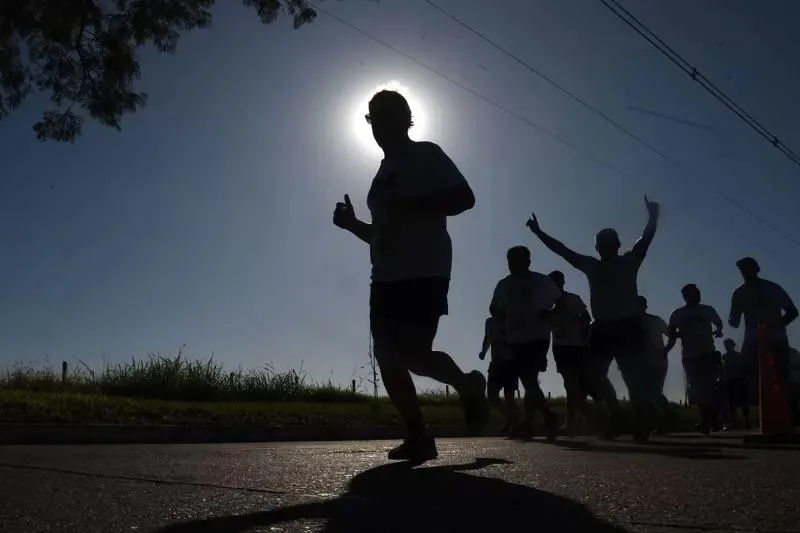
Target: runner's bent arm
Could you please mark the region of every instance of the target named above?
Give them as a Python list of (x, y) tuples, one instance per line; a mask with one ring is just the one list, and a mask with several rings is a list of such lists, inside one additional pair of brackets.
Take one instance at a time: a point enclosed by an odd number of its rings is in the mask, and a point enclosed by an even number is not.
[(427, 163), (423, 172), (426, 184), (424, 193), (420, 194), (405, 195), (395, 199), (400, 210), (406, 210), (419, 213), (434, 215), (455, 216), (473, 208), (475, 204), (475, 196), (470, 186), (456, 165), (439, 146), (433, 143), (424, 143)]
[(783, 311), (783, 322), (784, 326), (790, 325), (794, 320), (798, 318), (799, 313), (797, 308), (786, 291), (781, 286), (780, 289), (781, 307)]
[(741, 304), (738, 295), (738, 291), (734, 291), (732, 297), (730, 310), (728, 322), (731, 327), (735, 329), (739, 327), (741, 321), (742, 311)]
[(422, 196), (411, 196), (398, 198), (398, 201), (403, 209), (419, 213), (435, 215), (455, 216), (464, 212), (474, 207), (475, 203), (475, 197), (471, 188), (467, 182), (463, 182), (443, 190)]
[(668, 342), (665, 348), (665, 353), (669, 353), (675, 345), (678, 337), (678, 329), (674, 326), (669, 326), (667, 332)]
[(372, 225), (368, 223), (356, 219), (352, 224), (345, 229), (361, 240), (367, 244), (371, 244), (372, 229)]
[(723, 336), (723, 322), (719, 316), (715, 309), (712, 308), (713, 314), (712, 319), (712, 323), (714, 327), (714, 335), (719, 338)]

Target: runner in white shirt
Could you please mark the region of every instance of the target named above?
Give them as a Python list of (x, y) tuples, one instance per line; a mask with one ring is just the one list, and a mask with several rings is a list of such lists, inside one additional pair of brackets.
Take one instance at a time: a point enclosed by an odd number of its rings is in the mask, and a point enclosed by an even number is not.
[[(506, 424), (500, 433), (506, 433), (517, 425), (518, 418), (516, 401), (514, 396), (518, 381), (505, 334), (505, 324), (502, 318), (492, 316), (485, 320), (485, 332), (481, 350), (479, 354), (479, 359), (484, 360), (487, 354), (491, 349), (491, 359), (488, 371), (487, 390), (489, 401), (506, 419)], [(500, 395), (502, 389), (505, 402), (501, 401)]]
[(770, 343), (769, 349), (777, 361), (780, 375), (786, 381), (790, 371), (790, 350), (786, 328), (798, 317), (798, 310), (790, 297), (779, 284), (760, 278), (760, 266), (753, 257), (745, 257), (736, 263), (745, 282), (733, 292), (731, 304), (729, 323), (733, 328), (738, 328), (744, 314), (745, 328), (744, 341), (742, 347), (742, 354), (745, 362), (748, 366), (748, 374), (754, 377), (749, 386), (754, 393), (759, 389), (754, 382), (758, 372), (758, 345), (759, 341), (758, 330), (759, 324), (765, 328), (764, 340)]
[[(600, 231), (596, 236), (595, 241), (599, 259), (577, 253), (544, 232), (533, 213), (527, 224), (531, 231), (551, 250), (587, 276), (590, 289), (590, 304), (594, 321), (592, 326), (590, 347), (594, 358), (608, 364), (612, 359), (616, 360), (630, 395), (634, 413), (634, 435), (637, 442), (646, 442), (649, 437), (653, 387), (649, 386), (645, 378), (647, 367), (642, 354), (644, 340), (640, 322), (637, 277), (640, 269), (656, 231), (659, 213), (659, 205), (644, 198), (649, 217), (643, 234), (630, 251), (620, 254), (621, 243), (615, 230), (608, 228)], [(605, 398), (617, 415), (616, 398)], [(613, 437), (617, 430), (610, 426), (607, 437)]]
[(668, 357), (665, 351), (665, 340), (668, 336), (668, 325), (661, 317), (647, 313), (648, 305), (647, 299), (643, 296), (639, 296), (641, 318), (641, 322), (645, 340), (645, 356), (652, 366), (652, 381), (654, 402), (657, 413), (656, 432), (660, 434), (664, 433), (663, 423), (669, 408), (669, 403), (663, 393), (665, 381), (668, 371)]
[(576, 434), (575, 420), (578, 413), (582, 414), (585, 419), (589, 420), (589, 411), (586, 396), (589, 391), (585, 390), (586, 378), (585, 374), (588, 351), (589, 329), (591, 318), (584, 302), (578, 295), (564, 290), (565, 278), (561, 271), (553, 271), (548, 276), (562, 292), (561, 296), (557, 299), (551, 316), (552, 338), (552, 349), (557, 371), (562, 377), (566, 394), (566, 404), (567, 418), (564, 430), (569, 435)]
[(716, 350), (714, 338), (722, 337), (723, 323), (715, 309), (710, 306), (701, 304), (701, 292), (695, 284), (688, 284), (681, 289), (686, 305), (674, 311), (669, 320), (669, 341), (665, 351), (669, 352), (680, 337), (682, 348), (682, 361), (691, 388), (696, 392), (702, 420), (699, 426), (702, 432), (708, 434), (717, 418), (717, 410), (715, 389), (720, 363), (720, 354)]
[(533, 423), (537, 410), (543, 414), (547, 430), (547, 437), (550, 441), (558, 435), (558, 418), (549, 408), (538, 381), (539, 374), (547, 369), (547, 355), (550, 344), (550, 333), (549, 314), (561, 292), (548, 276), (530, 270), (530, 252), (525, 246), (516, 246), (508, 250), (507, 258), (510, 275), (503, 279), (497, 284), (490, 307), (491, 314), (504, 317), (506, 336), (516, 372), (525, 390), (525, 419), (514, 434), (522, 438), (530, 438), (533, 434)]
[(405, 97), (394, 91), (380, 91), (369, 101), (369, 114), (365, 118), (372, 128), (373, 136), (385, 155), (366, 199), (372, 218), (372, 224), (357, 220), (348, 195), (335, 207), (333, 222), (369, 245), (372, 265), (372, 280), (370, 294), (370, 325), (376, 358), (380, 366), (383, 382), (389, 396), (408, 428), (408, 436), (402, 444), (389, 452), (389, 459), (407, 461), (418, 464), (438, 457), (435, 442), (426, 427), (410, 373), (428, 377), (453, 387), (461, 398), (468, 427), (477, 432), (488, 420), (489, 411), (485, 393), (485, 380), (479, 371), (464, 373), (447, 353), (432, 350), (440, 318), (448, 312), (447, 300), (452, 262), (451, 240), (447, 230), (447, 217), (457, 215), (472, 208), (475, 202), (473, 192), (459, 170), (438, 145), (428, 142), (414, 142), (407, 135), (413, 123), (410, 109)]

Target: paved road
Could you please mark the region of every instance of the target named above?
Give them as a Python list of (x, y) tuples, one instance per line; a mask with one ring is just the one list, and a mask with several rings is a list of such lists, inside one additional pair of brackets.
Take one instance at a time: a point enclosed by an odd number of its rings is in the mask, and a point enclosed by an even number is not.
[(449, 440), (440, 442), (440, 460), (414, 470), (384, 461), (389, 442), (361, 442), (298, 444), (0, 447), (0, 531), (29, 532), (240, 532), (249, 531), (292, 532), (303, 531), (352, 532), (581, 531), (616, 532), (745, 531), (800, 532), (800, 451), (745, 450), (729, 439), (663, 439), (648, 446), (575, 440), (558, 444), (509, 442), (501, 439)]

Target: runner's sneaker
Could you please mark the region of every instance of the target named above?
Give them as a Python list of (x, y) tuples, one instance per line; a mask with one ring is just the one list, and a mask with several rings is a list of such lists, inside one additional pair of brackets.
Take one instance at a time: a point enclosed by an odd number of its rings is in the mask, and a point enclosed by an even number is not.
[(407, 461), (414, 466), (420, 465), (428, 461), (436, 459), (438, 456), (434, 438), (431, 436), (425, 436), (406, 439), (398, 446), (388, 452), (388, 459), (395, 461)]
[(467, 374), (467, 381), (461, 401), (464, 411), (465, 421), (469, 434), (479, 434), (489, 421), (490, 406), (486, 394), (486, 381), (483, 375), (479, 371), (475, 370)]

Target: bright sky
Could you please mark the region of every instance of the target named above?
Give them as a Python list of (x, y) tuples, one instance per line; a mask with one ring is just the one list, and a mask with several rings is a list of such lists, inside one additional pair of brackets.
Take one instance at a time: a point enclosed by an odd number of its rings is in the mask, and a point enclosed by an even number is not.
[[(580, 252), (591, 253), (594, 233), (603, 226), (616, 227), (629, 247), (645, 225), (644, 193), (662, 204), (662, 224), (640, 276), (640, 291), (650, 299), (651, 311), (665, 318), (682, 303), (679, 287), (691, 281), (701, 288), (705, 300), (726, 317), (731, 293), (740, 282), (734, 261), (745, 254), (758, 257), (764, 276), (781, 284), (800, 301), (800, 248), (719, 196), (723, 193), (800, 242), (800, 169), (763, 140), (595, 0), (564, 0), (559, 2), (438, 0), (449, 10), (651, 143), (682, 165), (670, 165), (423, 2), (346, 1), (324, 3), (326, 9), (626, 173), (620, 175), (325, 15), (297, 32), (288, 19), (264, 28), (253, 13), (236, 2), (221, 2), (212, 29), (187, 35), (175, 56), (144, 53), (140, 89), (150, 93), (149, 106), (125, 120), (122, 133), (92, 125), (75, 145), (39, 144), (30, 128), (44, 102), (34, 99), (0, 126), (0, 246), (0, 362), (82, 359), (92, 366), (150, 352), (175, 353), (183, 343), (190, 357), (215, 356), (233, 368), (274, 364), (278, 369), (303, 368), (319, 380), (344, 383), (367, 374), (369, 258), (365, 245), (330, 224), (334, 203), (349, 192), (359, 215), (366, 216), (365, 195), (381, 157), (354, 133), (360, 109), (375, 87), (396, 79), (409, 90), (426, 139), (440, 143), (475, 188), (477, 207), (450, 222), (455, 251), (450, 310), (436, 343), (466, 368), (485, 367), (477, 358), (491, 291), (506, 271), (504, 251), (513, 244), (529, 245), (537, 271), (564, 270), (569, 289), (588, 296), (584, 278), (542, 247), (523, 226), (531, 209), (536, 211), (544, 229)], [(753, 2), (742, 0), (629, 0), (626, 6), (788, 145), (800, 151), (800, 63), (800, 36), (794, 27), (800, 8), (793, 0)], [(673, 352), (666, 393), (676, 399), (683, 395), (678, 348)], [(555, 395), (563, 390), (552, 364), (541, 384)], [(700, 128), (636, 111), (636, 107), (710, 127)], [(790, 337), (800, 345), (800, 326), (794, 325)]]

